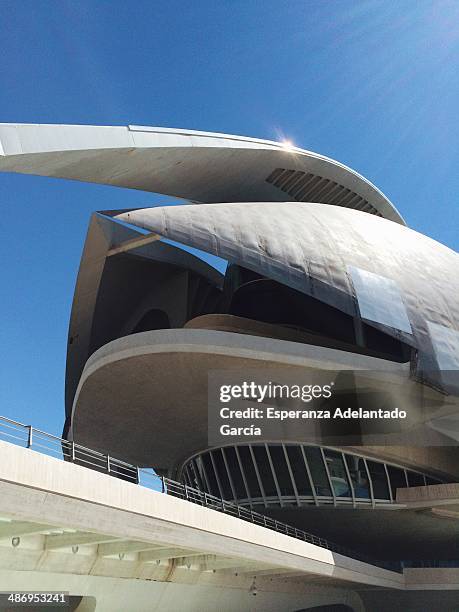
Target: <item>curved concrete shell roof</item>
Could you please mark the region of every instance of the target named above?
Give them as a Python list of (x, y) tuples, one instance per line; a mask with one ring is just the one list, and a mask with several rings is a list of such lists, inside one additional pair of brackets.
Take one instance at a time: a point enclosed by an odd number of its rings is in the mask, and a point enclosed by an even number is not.
[(87, 181), (160, 193), (193, 201), (198, 203), (256, 201), (314, 201), (358, 209), (403, 224), (402, 218), (392, 203), (369, 181), (351, 169), (329, 158), (295, 147), (288, 147), (281, 143), (245, 137), (195, 131), (136, 126), (110, 127), (68, 125), (0, 124), (0, 170)]
[[(445, 246), (408, 228), (362, 212), (338, 207), (330, 215), (330, 208), (323, 204), (284, 203), (281, 216), (276, 203), (260, 203), (211, 204), (204, 207), (190, 205), (152, 208), (121, 213), (117, 218), (177, 241), (214, 254), (312, 296), (353, 316), (360, 316), (370, 324), (418, 349), (417, 373), (429, 377), (429, 372), (440, 369), (459, 369), (454, 364), (454, 356), (459, 349), (459, 306), (457, 299), (459, 292), (459, 255)], [(451, 355), (451, 368), (441, 356), (447, 353)]]

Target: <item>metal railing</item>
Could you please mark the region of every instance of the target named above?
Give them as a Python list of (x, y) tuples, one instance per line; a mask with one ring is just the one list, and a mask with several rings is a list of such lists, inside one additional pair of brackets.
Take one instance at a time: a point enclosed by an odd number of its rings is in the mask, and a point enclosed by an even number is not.
[(252, 523), (318, 546), (339, 554), (385, 569), (402, 573), (402, 562), (377, 560), (309, 533), (247, 508), (214, 496), (184, 484), (156, 474), (152, 469), (142, 468), (115, 458), (109, 455), (47, 433), (28, 425), (0, 416), (0, 438), (8, 442), (87, 467), (147, 488), (186, 500), (216, 511), (225, 513)]

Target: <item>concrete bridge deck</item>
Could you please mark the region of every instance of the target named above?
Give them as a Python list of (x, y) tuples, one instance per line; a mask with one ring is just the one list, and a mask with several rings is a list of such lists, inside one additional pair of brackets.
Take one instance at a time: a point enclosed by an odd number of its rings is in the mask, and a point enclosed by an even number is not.
[[(453, 590), (459, 587), (459, 570), (412, 569), (400, 574), (334, 553), (326, 549), (171, 496), (156, 492), (86, 468), (0, 441), (0, 590), (46, 588), (69, 590), (72, 594), (86, 597), (84, 605), (92, 606), (90, 596), (99, 593), (97, 610), (172, 610), (176, 609), (225, 610), (297, 610), (326, 602), (347, 603), (353, 610), (366, 610), (358, 593), (362, 589), (399, 591), (423, 589), (425, 571), (429, 573), (428, 588)], [(248, 592), (255, 576), (258, 594), (255, 598)], [(189, 588), (193, 588), (193, 604), (185, 602)], [(135, 607), (129, 607), (129, 597), (139, 597)], [(177, 603), (163, 604), (169, 598)]]

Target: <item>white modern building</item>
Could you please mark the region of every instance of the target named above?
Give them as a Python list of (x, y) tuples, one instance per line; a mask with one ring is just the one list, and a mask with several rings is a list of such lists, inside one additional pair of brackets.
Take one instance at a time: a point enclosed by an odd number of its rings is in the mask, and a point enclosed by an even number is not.
[[(0, 509), (0, 590), (49, 590), (70, 592), (72, 610), (265, 610), (333, 612), (450, 611), (459, 609), (459, 299), (459, 254), (409, 228), (393, 204), (364, 177), (334, 160), (285, 144), (237, 136), (137, 126), (119, 127), (0, 124), (0, 170), (100, 183), (170, 195), (185, 200), (181, 205), (94, 213), (90, 221), (73, 300), (67, 351), (65, 426), (61, 440), (3, 418), (0, 424)], [(294, 423), (256, 438), (213, 439), (210, 434), (209, 376), (276, 371), (276, 381), (326, 375), (333, 380), (337, 400), (373, 408), (401, 405), (409, 417), (376, 424), (362, 417), (345, 423), (316, 422), (300, 431)], [(225, 273), (215, 269), (201, 253), (219, 257), (227, 263)]]

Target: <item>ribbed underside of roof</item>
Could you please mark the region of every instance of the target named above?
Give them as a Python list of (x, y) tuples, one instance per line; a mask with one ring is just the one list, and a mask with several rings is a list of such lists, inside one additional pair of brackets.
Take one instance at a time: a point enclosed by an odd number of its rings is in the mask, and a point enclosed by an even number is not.
[(290, 196), (290, 198), (297, 201), (322, 203), (352, 208), (378, 216), (384, 216), (379, 212), (366, 200), (351, 190), (333, 181), (319, 175), (298, 170), (277, 168), (267, 177), (266, 181)]

